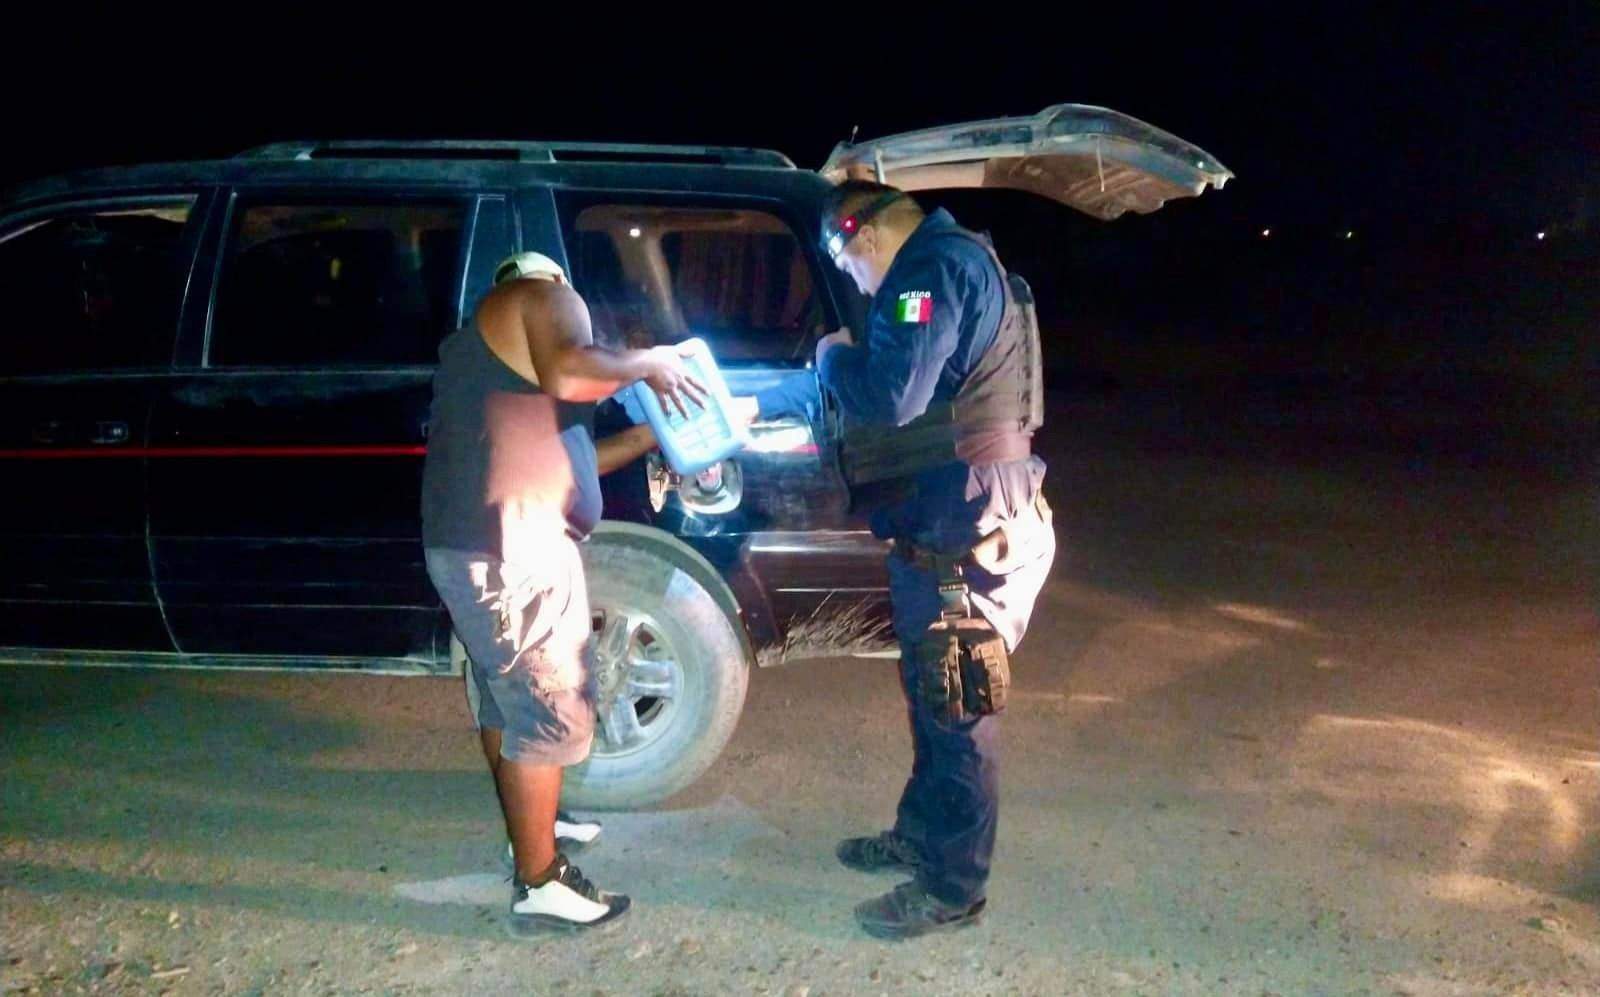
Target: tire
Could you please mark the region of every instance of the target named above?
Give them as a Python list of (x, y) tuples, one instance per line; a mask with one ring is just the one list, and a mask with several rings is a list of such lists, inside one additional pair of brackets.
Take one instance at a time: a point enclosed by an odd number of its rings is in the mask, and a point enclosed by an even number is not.
[(590, 603), (596, 623), (594, 668), (600, 691), (594, 747), (587, 761), (566, 771), (562, 803), (575, 808), (628, 809), (655, 803), (691, 785), (714, 763), (734, 733), (747, 691), (750, 659), (740, 625), (700, 579), (694, 563), (668, 546), (640, 546), (596, 535), (583, 549)]

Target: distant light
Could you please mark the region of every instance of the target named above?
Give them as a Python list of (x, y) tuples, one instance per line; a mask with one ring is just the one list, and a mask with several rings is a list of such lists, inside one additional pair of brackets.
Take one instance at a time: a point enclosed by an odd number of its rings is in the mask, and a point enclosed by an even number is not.
[(633, 227), (629, 229), (629, 236), (636, 239), (641, 237), (643, 231), (638, 227)]
[(1543, 241), (1546, 237), (1546, 232), (1541, 231), (1536, 234), (1537, 240)]
[(1353, 239), (1354, 234), (1352, 230), (1347, 230), (1344, 234), (1344, 238), (1347, 240)]
[(1270, 237), (1271, 233), (1271, 228), (1264, 228), (1261, 232), (1261, 237), (1265, 238)]

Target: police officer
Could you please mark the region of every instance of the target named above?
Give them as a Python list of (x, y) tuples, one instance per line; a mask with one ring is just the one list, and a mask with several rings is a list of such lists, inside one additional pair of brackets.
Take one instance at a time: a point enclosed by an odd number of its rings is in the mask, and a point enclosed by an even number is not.
[[(862, 872), (907, 872), (915, 878), (854, 909), (858, 921), (870, 935), (898, 939), (975, 923), (983, 911), (998, 814), (998, 715), (954, 710), (928, 691), (926, 637), (941, 618), (941, 587), (957, 562), (970, 611), (1011, 651), (1017, 646), (1054, 557), (1055, 538), (1040, 490), (1045, 467), (1031, 452), (1031, 434), (1043, 420), (1037, 332), (1026, 285), (1006, 274), (989, 244), (941, 210), (926, 215), (916, 201), (893, 187), (852, 179), (836, 187), (822, 208), (822, 243), (834, 261), (871, 300), (865, 335), (858, 344), (848, 328), (824, 336), (815, 349), (818, 374), (847, 419), (884, 426), (876, 436), (889, 452), (883, 466), (910, 480), (909, 495), (872, 512), (873, 533), (895, 543), (888, 562), (894, 628), (901, 647), (900, 673), (910, 716), (915, 759), (891, 829), (875, 836), (845, 839), (836, 850), (841, 863)], [(780, 415), (800, 406), (780, 388), (757, 397), (762, 416)]]

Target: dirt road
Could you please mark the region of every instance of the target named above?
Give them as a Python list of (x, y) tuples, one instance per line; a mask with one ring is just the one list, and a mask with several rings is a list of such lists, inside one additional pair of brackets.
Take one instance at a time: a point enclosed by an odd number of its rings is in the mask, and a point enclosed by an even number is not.
[(1052, 493), (1065, 552), (1015, 666), (1018, 689), (1006, 722), (1005, 797), (989, 919), (969, 932), (898, 945), (873, 942), (853, 927), (849, 907), (895, 883), (851, 874), (831, 859), (835, 839), (885, 824), (910, 759), (897, 688), (884, 661), (830, 660), (756, 673), (740, 730), (723, 758), (696, 787), (653, 812), (608, 815), (605, 836), (578, 861), (596, 882), (634, 894), (635, 911), (597, 936), (527, 944), (506, 937), (497, 814), (454, 681), (321, 675), (0, 669), (0, 976), (5, 992), (753, 994), (1589, 994), (1600, 992), (1600, 784), (1592, 474), (1500, 466), (1442, 465), (1379, 455), (1311, 460), (1284, 453), (1203, 454), (1126, 442), (1057, 448)]

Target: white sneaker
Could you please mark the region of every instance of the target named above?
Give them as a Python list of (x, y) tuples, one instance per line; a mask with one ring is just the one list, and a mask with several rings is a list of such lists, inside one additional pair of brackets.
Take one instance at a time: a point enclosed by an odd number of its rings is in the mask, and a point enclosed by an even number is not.
[(514, 879), (510, 918), (510, 927), (514, 935), (543, 930), (576, 930), (598, 927), (614, 920), (626, 912), (632, 904), (629, 897), (599, 890), (562, 856), (557, 854), (557, 876), (537, 888)]
[[(578, 852), (598, 838), (602, 830), (602, 825), (599, 821), (579, 819), (564, 811), (559, 811), (554, 828), (557, 849), (564, 852)], [(501, 863), (508, 874), (515, 874), (515, 861), (513, 845), (509, 841), (501, 856)]]
[(564, 811), (558, 811), (555, 823), (554, 832), (558, 848), (587, 845), (597, 839), (602, 830), (602, 824), (598, 821), (590, 819), (580, 819)]

